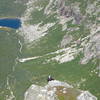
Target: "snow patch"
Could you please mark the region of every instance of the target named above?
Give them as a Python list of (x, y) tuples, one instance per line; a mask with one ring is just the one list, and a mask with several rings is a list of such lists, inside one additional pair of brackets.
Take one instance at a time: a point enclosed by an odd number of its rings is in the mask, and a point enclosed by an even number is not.
[(35, 56), (35, 57), (23, 58), (18, 59), (19, 62), (24, 62), (36, 59), (42, 57), (40, 56)]

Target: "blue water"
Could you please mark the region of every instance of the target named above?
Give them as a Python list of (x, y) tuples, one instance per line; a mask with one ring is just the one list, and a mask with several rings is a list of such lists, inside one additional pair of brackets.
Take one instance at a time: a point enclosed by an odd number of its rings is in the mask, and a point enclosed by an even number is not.
[(11, 18), (3, 18), (5, 19), (0, 19), (0, 26), (5, 27), (17, 29), (21, 27), (21, 20), (16, 18), (17, 19)]

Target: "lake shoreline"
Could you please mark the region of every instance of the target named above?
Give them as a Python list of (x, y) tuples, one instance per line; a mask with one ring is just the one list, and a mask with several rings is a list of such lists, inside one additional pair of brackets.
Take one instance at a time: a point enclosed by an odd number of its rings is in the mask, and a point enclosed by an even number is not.
[(18, 17), (14, 18), (4, 17), (5, 18), (0, 18), (0, 26), (1, 28), (5, 28), (18, 29), (20, 28), (22, 23), (21, 22), (20, 18), (16, 18)]

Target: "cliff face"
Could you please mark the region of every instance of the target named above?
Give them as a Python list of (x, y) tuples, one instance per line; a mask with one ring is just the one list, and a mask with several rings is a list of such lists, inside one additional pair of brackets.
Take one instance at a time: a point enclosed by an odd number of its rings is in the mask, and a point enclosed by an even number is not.
[[(96, 63), (100, 63), (97, 61), (100, 61), (100, 27), (100, 23), (97, 22), (100, 21), (99, 13), (100, 9), (98, 3), (99, 5), (99, 1), (98, 0), (93, 2), (89, 1), (85, 2), (86, 1), (81, 2), (75, 1), (61, 0), (55, 0), (57, 1), (50, 0), (50, 1), (45, 11), (45, 14), (50, 15), (54, 14), (52, 13), (57, 13), (59, 17), (58, 16), (59, 22), (62, 26), (62, 31), (66, 31), (66, 33), (63, 38), (61, 42), (61, 48), (66, 48), (68, 45), (69, 47), (68, 43), (71, 46), (73, 46), (73, 43), (77, 43), (75, 44), (81, 47), (81, 54), (82, 52), (84, 56), (81, 60), (80, 63), (82, 64), (86, 64), (92, 60), (96, 60)], [(100, 66), (100, 64), (97, 65)], [(79, 34), (78, 36), (76, 35)], [(98, 67), (97, 69), (99, 69)], [(57, 10), (54, 10), (55, 9)]]
[[(65, 80), (69, 82), (75, 86), (81, 89), (89, 90), (93, 94), (100, 100), (100, 0), (0, 0), (0, 17), (20, 17), (22, 23), (22, 27), (17, 30), (9, 30), (2, 31), (2, 26), (0, 29), (0, 87), (0, 100), (13, 99), (19, 100), (23, 100), (23, 95), (27, 87), (32, 83), (42, 85), (46, 83), (46, 78), (49, 75), (53, 75), (57, 79), (61, 80)], [(29, 90), (25, 95), (25, 99), (32, 98), (36, 100), (40, 98), (45, 98), (48, 100), (48, 98), (54, 99), (61, 99), (68, 98), (72, 99), (77, 97), (78, 100), (82, 99), (90, 96), (93, 100), (93, 98), (89, 92), (84, 92), (81, 96), (80, 92), (75, 89), (71, 88), (67, 88), (67, 92), (65, 86), (60, 85), (55, 88), (52, 87), (50, 92), (47, 88), (33, 85), (33, 91), (30, 86)], [(54, 89), (53, 96), (49, 95)], [(44, 93), (40, 91), (45, 90)], [(47, 94), (48, 90), (50, 93)]]

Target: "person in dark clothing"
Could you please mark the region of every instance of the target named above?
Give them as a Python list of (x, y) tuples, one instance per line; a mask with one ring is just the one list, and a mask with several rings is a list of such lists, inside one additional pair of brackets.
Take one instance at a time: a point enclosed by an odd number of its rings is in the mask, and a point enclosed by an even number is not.
[(47, 79), (47, 82), (54, 80), (54, 78), (51, 78), (53, 77), (49, 75)]

